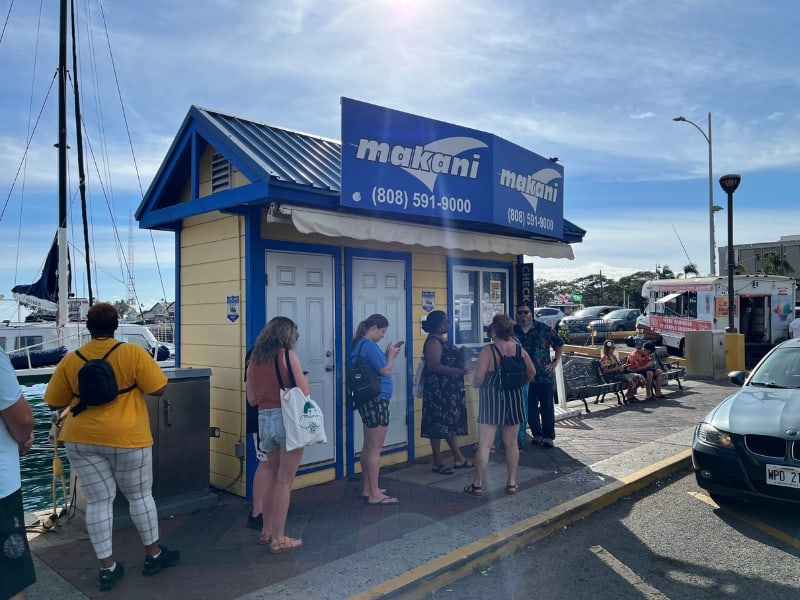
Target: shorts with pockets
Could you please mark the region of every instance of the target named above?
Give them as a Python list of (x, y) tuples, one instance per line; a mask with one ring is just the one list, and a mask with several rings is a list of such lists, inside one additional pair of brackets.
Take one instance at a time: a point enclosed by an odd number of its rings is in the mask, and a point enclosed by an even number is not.
[(278, 408), (266, 409), (259, 410), (258, 420), (259, 426), (260, 450), (266, 454), (270, 453), (279, 447), (285, 448), (286, 444), (286, 434), (282, 414), (282, 409)]

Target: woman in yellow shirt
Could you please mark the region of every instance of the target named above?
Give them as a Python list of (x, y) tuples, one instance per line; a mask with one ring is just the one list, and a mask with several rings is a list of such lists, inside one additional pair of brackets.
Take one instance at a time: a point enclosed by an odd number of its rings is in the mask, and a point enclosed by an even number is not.
[[(64, 442), (68, 458), (86, 499), (86, 525), (96, 555), (100, 563), (99, 584), (101, 590), (110, 590), (124, 575), (123, 564), (115, 562), (112, 553), (113, 504), (117, 486), (129, 502), (131, 518), (145, 547), (144, 575), (154, 575), (179, 561), (179, 552), (160, 546), (156, 505), (152, 496), (152, 437), (144, 394), (162, 395), (168, 380), (155, 361), (144, 348), (132, 343), (122, 344), (111, 350), (119, 342), (113, 338), (118, 325), (118, 313), (112, 305), (98, 302), (89, 309), (86, 323), (92, 339), (77, 351), (70, 352), (61, 360), (45, 390), (44, 401), (54, 410), (68, 408), (62, 415), (64, 420), (59, 440)], [(101, 359), (109, 352), (106, 361), (113, 370), (120, 393), (111, 402), (75, 410), (79, 403), (78, 373), (88, 360)]]

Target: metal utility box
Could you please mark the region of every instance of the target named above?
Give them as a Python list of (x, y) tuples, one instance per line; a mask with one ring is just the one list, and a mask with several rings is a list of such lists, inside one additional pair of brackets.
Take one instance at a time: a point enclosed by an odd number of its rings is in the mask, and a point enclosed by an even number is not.
[(209, 479), (210, 369), (167, 368), (163, 370), (168, 378), (167, 388), (162, 396), (145, 396), (154, 440), (153, 453), (153, 497), (157, 500), (190, 494), (208, 494)]
[(690, 377), (717, 379), (724, 379), (727, 375), (725, 334), (722, 330), (705, 330), (703, 331), (689, 331), (685, 332), (686, 375)]
[[(165, 368), (164, 372), (168, 379), (167, 388), (162, 396), (145, 396), (153, 439), (153, 483), (152, 490), (160, 518), (188, 513), (198, 509), (212, 506), (216, 501), (216, 495), (209, 492), (210, 448), (210, 382), (211, 370), (207, 368)], [(122, 529), (132, 526), (128, 509), (128, 503), (123, 494), (118, 491), (114, 505), (114, 529)], [(80, 481), (75, 479), (73, 471), (72, 483), (75, 494), (75, 512), (82, 520), (85, 516), (86, 502), (80, 488)]]

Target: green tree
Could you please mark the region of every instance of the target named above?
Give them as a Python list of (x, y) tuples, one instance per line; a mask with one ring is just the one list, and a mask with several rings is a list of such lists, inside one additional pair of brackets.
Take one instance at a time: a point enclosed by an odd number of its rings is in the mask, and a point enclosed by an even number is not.
[(792, 273), (796, 270), (788, 263), (782, 253), (775, 252), (771, 252), (763, 257), (762, 268), (764, 274), (773, 275), (784, 275)]
[(675, 279), (676, 277), (675, 272), (667, 265), (663, 265), (661, 266), (657, 266), (656, 271), (657, 278), (662, 279)]
[(683, 267), (683, 271), (682, 275), (685, 277), (689, 277), (690, 274), (695, 277), (700, 275), (697, 265), (693, 263), (689, 263)]

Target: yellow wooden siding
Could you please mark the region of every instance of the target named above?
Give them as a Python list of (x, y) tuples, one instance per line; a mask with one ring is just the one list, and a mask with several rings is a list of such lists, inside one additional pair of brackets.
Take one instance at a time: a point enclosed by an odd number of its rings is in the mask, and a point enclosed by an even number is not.
[[(245, 274), (243, 222), (236, 216), (215, 212), (185, 220), (180, 236), (181, 250), (181, 365), (212, 368), (210, 425), (220, 428), (220, 437), (210, 439), (211, 463), (210, 480), (213, 486), (228, 487), (239, 472), (240, 462), (235, 456), (235, 443), (245, 440), (245, 393), (242, 376), (245, 347)], [(513, 262), (516, 257), (448, 251), (437, 248), (416, 248), (411, 255), (412, 275), (410, 299), (410, 354), (408, 359), (413, 371), (416, 367), (426, 336), (420, 327), (420, 318), (427, 314), (421, 307), (422, 291), (434, 291), (436, 309), (447, 310), (447, 258), (454, 258)], [(301, 235), (292, 228), (277, 224), (267, 224), (262, 219), (262, 236), (268, 238), (326, 245), (347, 244), (348, 248), (375, 248), (375, 243), (343, 240), (316, 235)], [(478, 392), (469, 386), (470, 377), (466, 376), (469, 435), (459, 439), (463, 446), (477, 442), (477, 416)], [(429, 441), (420, 437), (421, 399), (413, 399), (415, 426), (414, 437), (409, 442), (418, 458), (431, 456)], [(332, 467), (297, 477), (292, 487), (300, 488), (333, 480), (334, 472)], [(349, 356), (350, 340), (345, 337), (346, 306), (338, 306), (336, 316), (343, 342), (342, 358)], [(227, 318), (227, 295), (240, 295), (240, 318), (232, 324)], [(408, 460), (407, 452), (397, 452), (382, 457), (381, 464), (387, 466)], [(408, 254), (408, 247), (401, 244), (383, 244), (380, 249)], [(243, 477), (229, 489), (233, 493), (245, 495), (245, 482)], [(338, 452), (344, 449), (343, 430), (337, 433)], [(344, 274), (346, 263), (343, 251), (337, 268)], [(340, 296), (348, 298), (343, 277)], [(344, 398), (346, 390), (344, 384), (340, 390), (340, 398)], [(360, 465), (356, 461), (355, 472), (360, 473)]]

